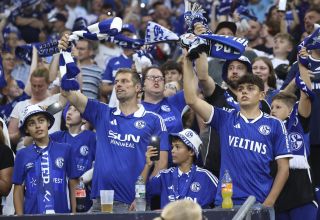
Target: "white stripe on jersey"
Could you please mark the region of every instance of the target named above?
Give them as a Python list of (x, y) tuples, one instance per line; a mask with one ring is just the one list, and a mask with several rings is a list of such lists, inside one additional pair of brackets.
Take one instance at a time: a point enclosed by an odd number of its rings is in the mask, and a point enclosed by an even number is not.
[(197, 171), (205, 173), (210, 178), (213, 183), (213, 184), (217, 186), (218, 185), (218, 181), (217, 177), (216, 177), (209, 171), (205, 169), (198, 167), (197, 166)]
[(160, 170), (156, 176), (153, 177), (158, 177), (156, 178), (161, 177), (159, 176), (163, 173), (169, 173), (174, 171), (175, 169), (175, 167), (171, 167), (171, 168)]
[(160, 115), (154, 112), (150, 111), (145, 111), (145, 113), (150, 113), (157, 116), (159, 118), (161, 127), (161, 131), (167, 131), (167, 129), (163, 119)]

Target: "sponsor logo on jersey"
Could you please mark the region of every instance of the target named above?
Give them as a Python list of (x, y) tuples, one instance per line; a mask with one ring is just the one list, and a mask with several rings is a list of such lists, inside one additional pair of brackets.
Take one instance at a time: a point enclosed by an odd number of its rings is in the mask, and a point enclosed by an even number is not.
[(271, 128), (267, 125), (261, 125), (258, 130), (259, 130), (259, 131), (262, 135), (266, 135), (270, 134), (271, 130)]
[(266, 144), (255, 141), (252, 140), (229, 135), (229, 145), (232, 147), (239, 148), (252, 151), (261, 154), (265, 155), (266, 153), (267, 148)]
[(118, 146), (131, 148), (135, 148), (135, 143), (139, 143), (140, 141), (140, 136), (136, 136), (132, 134), (120, 134), (115, 132), (109, 129), (108, 138), (112, 138), (110, 139), (110, 143)]
[(298, 133), (294, 132), (290, 133), (288, 137), (290, 142), (291, 149), (294, 151), (295, 151), (299, 150), (303, 145), (304, 147), (304, 140), (302, 135)]
[(170, 107), (167, 105), (162, 105), (161, 108), (162, 111), (169, 112), (171, 111)]
[(89, 150), (88, 146), (84, 145), (80, 147), (80, 153), (83, 157), (84, 156), (88, 155), (89, 151)]
[(142, 120), (139, 120), (135, 122), (134, 125), (137, 129), (141, 129), (145, 127), (146, 126), (146, 122)]
[(55, 160), (55, 164), (58, 168), (62, 168), (64, 164), (64, 158), (60, 157), (59, 157)]
[(199, 182), (193, 182), (190, 187), (191, 191), (194, 192), (199, 192), (201, 188), (201, 186)]

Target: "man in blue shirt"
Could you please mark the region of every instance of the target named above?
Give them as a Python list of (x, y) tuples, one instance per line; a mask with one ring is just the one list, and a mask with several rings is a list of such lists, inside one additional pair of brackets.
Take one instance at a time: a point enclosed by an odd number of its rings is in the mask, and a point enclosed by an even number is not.
[(158, 155), (156, 149), (152, 147), (148, 148), (146, 155), (146, 164), (143, 173), (143, 177), (147, 184), (147, 195), (161, 195), (161, 208), (171, 202), (182, 199), (189, 199), (199, 204), (203, 208), (208, 208), (213, 204), (217, 189), (218, 179), (210, 172), (197, 166), (196, 163), (199, 156), (199, 152), (202, 142), (199, 136), (195, 132), (190, 129), (186, 129), (178, 133), (174, 133), (170, 135), (170, 139), (172, 147), (172, 155), (173, 161), (176, 165), (176, 167), (160, 171), (157, 175), (147, 180), (149, 171), (154, 162), (150, 160), (150, 157)]
[(74, 191), (79, 177), (73, 168), (71, 163), (73, 160), (70, 145), (57, 143), (49, 139), (48, 130), (54, 123), (54, 117), (49, 113), (45, 111), (37, 105), (31, 105), (26, 107), (22, 114), (21, 120), (19, 126), (20, 131), (29, 135), (33, 138), (34, 142), (33, 144), (21, 150), (17, 153), (13, 176), (14, 190), (14, 204), (17, 215), (28, 214), (42, 214), (65, 213), (69, 213), (68, 194), (67, 185), (68, 181), (67, 177), (69, 178), (70, 190), (70, 195), (72, 211), (75, 211), (75, 200)]
[[(123, 52), (120, 56), (110, 59), (108, 63), (102, 76), (102, 82), (100, 92), (102, 97), (109, 101), (109, 96), (111, 95), (113, 88), (116, 73), (119, 68), (131, 68), (133, 64), (132, 55), (134, 54), (134, 50), (127, 48), (123, 48)], [(133, 25), (131, 24), (124, 24), (122, 28), (121, 34), (129, 38), (136, 38), (136, 31)]]
[[(208, 123), (211, 127), (216, 128), (220, 136), (221, 150), (221, 163), (220, 180), (225, 170), (229, 170), (231, 176), (233, 180), (233, 203), (237, 205), (243, 204), (249, 195), (254, 195), (257, 201), (268, 207), (273, 206), (283, 187), (289, 175), (289, 158), (291, 156), (285, 127), (281, 121), (261, 112), (259, 108), (259, 103), (264, 97), (263, 81), (255, 75), (245, 75), (238, 80), (237, 93), (236, 92), (240, 110), (224, 110), (211, 105), (197, 97), (196, 92), (196, 78), (193, 72), (192, 62), (188, 58), (184, 58), (184, 84), (185, 96), (187, 104)], [(275, 179), (271, 177), (269, 164), (276, 159), (278, 169)], [(216, 205), (221, 205), (222, 201), (221, 194), (218, 193), (215, 202)], [(218, 192), (221, 190), (221, 183), (218, 184)], [(195, 68), (202, 68), (197, 66)]]
[[(141, 89), (140, 79), (138, 74), (129, 69), (119, 69), (115, 77), (115, 91), (120, 107), (112, 108), (102, 103), (89, 99), (79, 92), (73, 91), (68, 92), (64, 91), (62, 93), (80, 112), (86, 120), (87, 120), (95, 127), (97, 135), (97, 146), (92, 185), (92, 198), (100, 198), (100, 190), (115, 190), (113, 211), (115, 212), (133, 209), (131, 205), (134, 200), (135, 194), (135, 182), (142, 171), (145, 163), (145, 153), (150, 142), (149, 138), (153, 135), (160, 136), (161, 140), (160, 147), (160, 159), (155, 165), (153, 176), (160, 170), (167, 167), (168, 153), (168, 136), (165, 125), (162, 118), (156, 114), (145, 110), (143, 106), (138, 105), (138, 101), (137, 96)], [(65, 50), (68, 45), (68, 37), (66, 34), (59, 43), (59, 48)]]

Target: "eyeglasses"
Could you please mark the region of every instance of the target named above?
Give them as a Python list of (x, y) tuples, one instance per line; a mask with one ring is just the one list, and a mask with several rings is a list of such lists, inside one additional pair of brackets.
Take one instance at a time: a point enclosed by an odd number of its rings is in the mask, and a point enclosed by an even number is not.
[(164, 77), (162, 76), (146, 76), (146, 79), (153, 81), (164, 81)]

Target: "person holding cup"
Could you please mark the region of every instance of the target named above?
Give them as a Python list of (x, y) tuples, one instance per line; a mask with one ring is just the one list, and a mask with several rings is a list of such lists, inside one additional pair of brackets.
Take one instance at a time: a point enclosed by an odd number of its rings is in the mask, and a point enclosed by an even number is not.
[(191, 129), (185, 129), (178, 133), (173, 133), (168, 136), (172, 147), (171, 153), (173, 162), (176, 166), (168, 169), (162, 170), (155, 176), (151, 177), (148, 181), (147, 176), (154, 162), (150, 159), (158, 154), (156, 147), (150, 146), (146, 153), (146, 162), (145, 167), (142, 173), (143, 178), (147, 182), (146, 187), (148, 196), (161, 195), (161, 208), (174, 201), (184, 199), (188, 199), (198, 203), (203, 208), (209, 208), (213, 203), (215, 198), (218, 180), (211, 172), (196, 165), (197, 160), (199, 157), (199, 152), (202, 142), (199, 136)]

